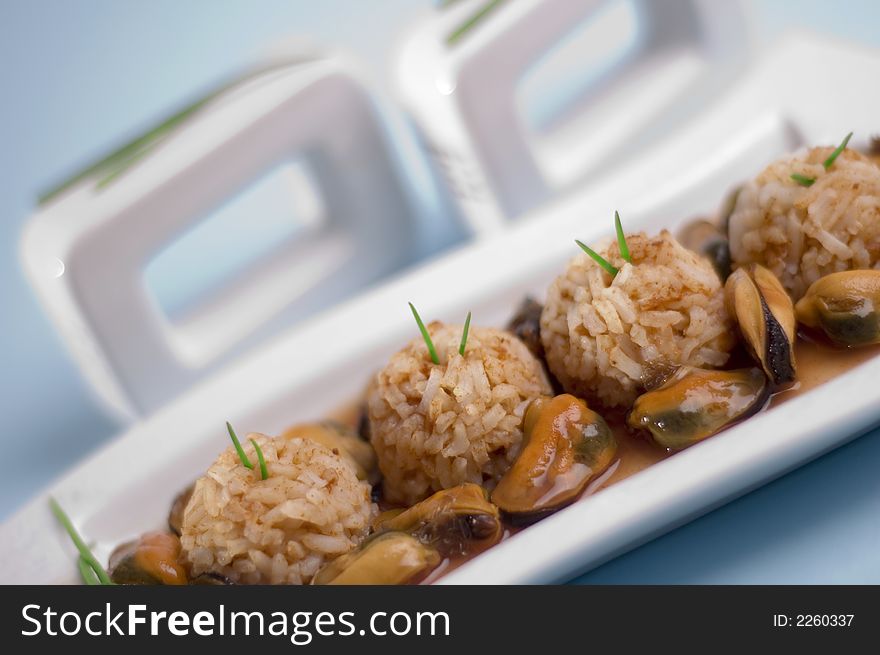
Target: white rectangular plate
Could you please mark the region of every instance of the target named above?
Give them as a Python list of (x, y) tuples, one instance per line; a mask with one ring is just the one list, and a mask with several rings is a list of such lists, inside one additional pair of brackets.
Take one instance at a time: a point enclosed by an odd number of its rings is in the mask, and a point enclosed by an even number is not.
[[(878, 55), (799, 39), (789, 41), (754, 66), (754, 72), (718, 101), (718, 108), (649, 152), (633, 165), (548, 208), (505, 233), (461, 249), (301, 325), (191, 391), (160, 412), (121, 435), (0, 527), (5, 557), (0, 560), (0, 581), (7, 583), (60, 583), (77, 581), (74, 550), (49, 513), (45, 499), (51, 492), (67, 510), (103, 559), (116, 544), (163, 524), (173, 496), (201, 473), (227, 444), (223, 421), (230, 420), (242, 430), (276, 433), (293, 422), (318, 418), (358, 396), (374, 370), (416, 333), (406, 303), (416, 301), (424, 317), (458, 321), (472, 309), (475, 324), (503, 325), (526, 292), (542, 297), (547, 286), (576, 252), (573, 238), (589, 241), (609, 234), (613, 209), (619, 209), (628, 229), (653, 232), (715, 209), (730, 186), (756, 172), (776, 156), (807, 143), (832, 143), (852, 129), (863, 144), (877, 125), (880, 87), (867, 81), (880, 79)], [(441, 579), (441, 583), (535, 583), (561, 581), (699, 515), (857, 436), (880, 420), (880, 357), (835, 379), (570, 506), (500, 544)]]

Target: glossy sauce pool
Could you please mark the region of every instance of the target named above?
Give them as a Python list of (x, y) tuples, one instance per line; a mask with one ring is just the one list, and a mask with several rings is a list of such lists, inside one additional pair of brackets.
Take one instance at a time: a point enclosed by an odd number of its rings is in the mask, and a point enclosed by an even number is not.
[[(793, 387), (773, 395), (765, 411), (814, 388), (856, 367), (880, 353), (880, 346), (871, 346), (855, 349), (842, 349), (800, 336), (796, 343), (797, 381)], [(631, 432), (626, 428), (623, 414), (619, 416), (604, 415), (618, 442), (618, 458), (605, 472), (590, 484), (577, 502), (668, 457), (673, 456), (674, 452), (658, 447), (645, 436)], [(421, 584), (430, 584), (480, 553), (473, 553), (466, 556), (446, 559), (423, 580)], [(524, 528), (505, 524), (502, 541)]]
[[(797, 382), (794, 386), (773, 396), (768, 404), (769, 409), (803, 393), (809, 391), (865, 362), (880, 353), (880, 345), (853, 349), (842, 349), (800, 335), (796, 343)], [(618, 442), (618, 457), (604, 473), (591, 482), (577, 502), (670, 456), (675, 454), (655, 445), (646, 435), (633, 433), (626, 428), (624, 413), (617, 414), (603, 413)], [(431, 583), (483, 552), (477, 551), (463, 556), (444, 559), (438, 567), (420, 581), (421, 585)], [(346, 424), (356, 429), (361, 418), (362, 400), (341, 407), (327, 417)], [(502, 541), (525, 528), (504, 522)], [(732, 366), (747, 366), (751, 364), (741, 355), (734, 355)], [(380, 508), (388, 507), (379, 499)]]
[[(773, 395), (768, 406), (769, 409), (811, 390), (861, 364), (880, 353), (880, 346), (872, 346), (855, 349), (838, 348), (805, 338), (799, 337), (796, 343), (795, 354), (797, 370), (797, 380), (794, 386)], [(658, 447), (640, 435), (635, 435), (627, 430), (622, 419), (610, 419), (609, 424), (614, 431), (619, 443), (619, 464), (613, 474), (599, 486), (591, 490), (597, 491), (644, 469), (654, 463), (672, 455), (670, 451)]]

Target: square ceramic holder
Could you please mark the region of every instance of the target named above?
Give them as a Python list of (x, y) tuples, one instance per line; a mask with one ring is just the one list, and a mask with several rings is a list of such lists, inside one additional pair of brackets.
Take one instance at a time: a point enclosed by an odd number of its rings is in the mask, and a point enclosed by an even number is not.
[[(23, 267), (47, 313), (103, 405), (124, 422), (152, 412), (241, 353), (318, 307), (325, 307), (407, 262), (413, 249), (412, 206), (383, 122), (356, 68), (342, 58), (332, 57), (270, 68), (216, 97), (146, 156), (109, 182), (89, 176), (40, 207), (27, 223), (21, 245)], [(181, 321), (171, 320), (145, 282), (144, 272), (154, 257), (267, 172), (294, 160), (308, 165), (286, 171), (293, 199), (308, 204), (309, 228), (277, 245), (272, 251), (225, 281), (225, 285)]]
[[(496, 3), (472, 0), (456, 3), (412, 28), (401, 47), (395, 72), (400, 103), (409, 114), (432, 160), (438, 180), (453, 200), (472, 234), (495, 234), (512, 221), (573, 189), (593, 182), (655, 140), (665, 136), (708, 105), (746, 65), (751, 49), (746, 16), (740, 3), (699, 0), (604, 2), (597, 0), (523, 0)], [(557, 119), (543, 127), (528, 120), (522, 89), (530, 85), (543, 97), (559, 92), (552, 84), (528, 81), (539, 74), (535, 67), (545, 60), (544, 77), (564, 79), (568, 87), (591, 76), (583, 92), (568, 100)], [(461, 28), (482, 11), (490, 9), (461, 36)], [(629, 50), (614, 54), (620, 40), (631, 38)]]
[[(9, 584), (76, 582), (75, 550), (48, 510), (47, 495), (56, 497), (104, 561), (114, 546), (164, 523), (173, 497), (203, 471), (228, 443), (223, 424), (226, 419), (243, 429), (277, 433), (294, 422), (319, 418), (358, 397), (370, 375), (415, 334), (406, 300), (416, 300), (424, 318), (458, 320), (470, 309), (477, 325), (504, 325), (523, 294), (542, 296), (546, 287), (574, 254), (573, 237), (590, 241), (607, 233), (612, 208), (619, 207), (630, 230), (674, 229), (688, 218), (715, 210), (727, 190), (782, 154), (812, 143), (834, 143), (850, 129), (857, 134), (851, 145), (861, 146), (877, 128), (878, 89), (863, 81), (880, 78), (880, 54), (807, 38), (790, 38), (765, 57), (709, 111), (595, 185), (543, 209), (496, 238), (473, 243), (295, 327), (205, 380), (147, 419), (131, 427), (0, 526), (6, 556), (0, 562), (0, 580)], [(880, 359), (875, 358), (824, 384), (579, 501), (506, 540), (441, 579), (440, 583), (547, 583), (571, 577), (722, 504), (850, 440), (880, 422)], [(643, 187), (646, 177), (661, 179), (652, 189)]]

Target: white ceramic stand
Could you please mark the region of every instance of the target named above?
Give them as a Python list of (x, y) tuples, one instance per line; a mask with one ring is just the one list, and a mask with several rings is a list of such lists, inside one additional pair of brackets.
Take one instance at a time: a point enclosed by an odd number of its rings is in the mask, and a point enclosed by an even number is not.
[[(218, 97), (145, 158), (104, 186), (88, 178), (42, 207), (27, 223), (21, 246), (24, 269), (50, 317), (103, 404), (125, 422), (151, 412), (233, 357), (301, 316), (304, 308), (325, 306), (399, 266), (412, 252), (412, 216), (401, 178), (375, 108), (356, 71), (345, 61), (336, 58), (311, 61), (267, 72)], [(265, 173), (297, 158), (308, 162), (307, 173), (298, 168), (287, 171), (293, 195), (305, 196), (311, 207), (310, 225), (236, 276), (183, 321), (171, 321), (144, 283), (144, 270), (153, 257)]]
[[(486, 4), (486, 0), (460, 2), (414, 27), (401, 48), (395, 71), (400, 100), (412, 118), (434, 160), (434, 166), (473, 234), (492, 234), (517, 217), (612, 167), (667, 132), (713, 98), (745, 62), (750, 47), (743, 10), (738, 2), (715, 2), (707, 0), (669, 0), (661, 3), (648, 0), (612, 3), (595, 0), (518, 0), (500, 3), (462, 37), (449, 44), (449, 34)], [(596, 79), (548, 129), (538, 129), (525, 118), (520, 88), (538, 62), (564, 45), (570, 61), (561, 66), (577, 69), (580, 59), (602, 63), (605, 47), (613, 50), (627, 23), (635, 31), (633, 48)], [(582, 34), (571, 34), (591, 21)]]

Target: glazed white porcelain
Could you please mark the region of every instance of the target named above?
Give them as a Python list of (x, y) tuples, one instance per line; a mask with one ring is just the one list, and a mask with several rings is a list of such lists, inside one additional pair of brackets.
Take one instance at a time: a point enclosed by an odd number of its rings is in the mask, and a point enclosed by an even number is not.
[[(445, 187), (474, 235), (493, 236), (510, 222), (577, 186), (592, 184), (596, 176), (627, 159), (634, 149), (679, 126), (710, 103), (746, 64), (751, 51), (747, 15), (741, 3), (698, 0), (669, 0), (660, 4), (649, 0), (521, 0), (499, 3), (459, 40), (449, 44), (448, 35), (489, 2), (482, 0), (457, 3), (414, 26), (403, 42), (395, 70), (400, 101), (415, 123)], [(529, 88), (545, 99), (558, 91), (552, 80), (575, 80), (586, 89), (563, 101), (555, 119), (545, 124), (528, 120)], [(621, 40), (633, 41), (620, 53)]]
[[(413, 207), (385, 128), (357, 67), (343, 58), (333, 56), (272, 68), (214, 99), (142, 160), (105, 187), (88, 178), (39, 209), (26, 225), (21, 247), (24, 270), (61, 337), (104, 406), (125, 423), (147, 415), (237, 355), (308, 313), (309, 308), (326, 306), (407, 263), (414, 248)], [(182, 321), (172, 321), (145, 283), (145, 271), (154, 257), (272, 170), (282, 169), (291, 206), (298, 200), (308, 224), (252, 264), (238, 271)], [(193, 267), (212, 263), (207, 256), (188, 263)], [(217, 252), (214, 257), (221, 260), (231, 253)]]
[[(470, 309), (475, 325), (503, 325), (526, 293), (542, 298), (546, 287), (576, 253), (575, 238), (590, 241), (610, 234), (614, 208), (619, 210), (628, 230), (672, 228), (695, 216), (713, 211), (731, 185), (757, 172), (773, 158), (809, 143), (834, 143), (851, 130), (856, 134), (853, 145), (863, 145), (875, 129), (880, 89), (864, 81), (880, 79), (880, 55), (810, 39), (790, 39), (767, 57), (710, 111), (593, 187), (545, 209), (495, 238), (474, 243), (309, 320), (206, 379), (149, 418), (130, 428), (0, 526), (5, 557), (0, 560), (0, 581), (12, 583), (76, 582), (75, 551), (47, 509), (47, 495), (56, 497), (103, 559), (115, 545), (144, 531), (163, 526), (173, 496), (199, 475), (228, 443), (223, 421), (230, 420), (239, 430), (276, 433), (292, 423), (321, 417), (357, 397), (372, 373), (417, 332), (406, 302), (416, 302), (424, 319), (459, 321)], [(591, 567), (739, 495), (851, 439), (880, 421), (880, 359), (874, 359), (831, 381), (578, 502), (505, 541), (441, 579), (441, 583), (531, 583), (559, 581)]]

